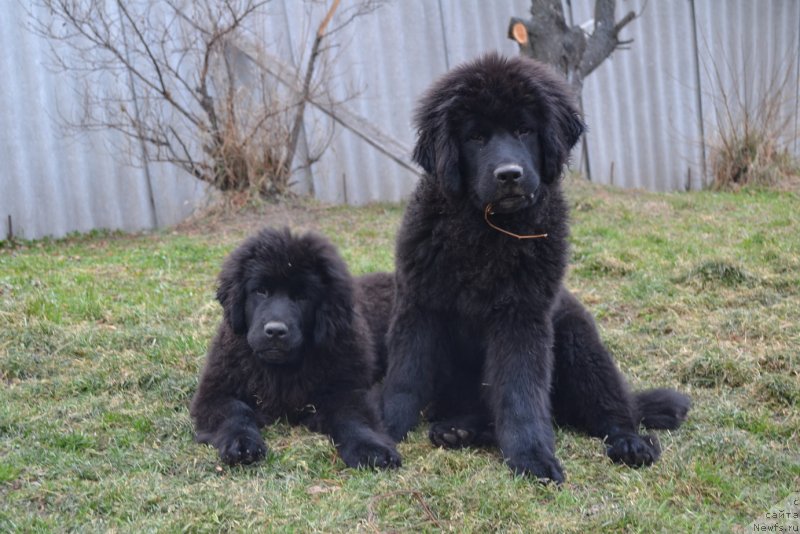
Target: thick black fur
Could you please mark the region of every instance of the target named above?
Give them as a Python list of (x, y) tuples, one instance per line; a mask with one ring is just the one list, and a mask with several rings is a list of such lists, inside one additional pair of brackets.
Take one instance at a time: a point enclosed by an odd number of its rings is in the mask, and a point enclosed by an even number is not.
[(287, 230), (265, 229), (250, 238), (228, 256), (220, 273), (217, 297), (224, 310), (224, 318), (213, 341), (190, 409), (199, 441), (216, 446), (223, 461), (228, 464), (251, 463), (262, 459), (268, 451), (259, 429), (281, 417), (330, 436), (346, 466), (395, 467), (401, 463), (392, 440), (382, 430), (376, 402), (368, 395), (378, 373), (375, 345), (384, 343), (382, 331), (375, 340), (365, 317), (375, 315), (375, 324), (387, 323), (393, 292), (391, 274), (372, 275), (354, 282), (333, 245), (317, 234), (294, 236)]
[[(497, 443), (508, 466), (516, 473), (561, 482), (565, 475), (554, 454), (553, 416), (561, 423), (605, 439), (611, 459), (635, 466), (653, 463), (661, 453), (656, 437), (637, 433), (640, 422), (656, 428), (678, 428), (690, 407), (688, 398), (674, 391), (658, 390), (632, 395), (598, 335), (593, 319), (562, 284), (568, 257), (568, 211), (559, 183), (563, 164), (585, 128), (567, 86), (545, 66), (526, 59), (488, 55), (452, 70), (436, 83), (421, 100), (415, 117), (419, 134), (413, 157), (427, 173), (419, 182), (407, 208), (397, 242), (396, 303), (388, 336), (389, 363), (381, 401), (388, 434), (398, 441), (417, 423), (421, 409), (433, 422), (429, 435), (435, 444), (448, 447)], [(519, 240), (490, 228), (483, 219), (487, 204), (493, 205), (492, 223), (518, 234), (548, 233), (545, 239)]]
[(377, 382), (383, 378), (386, 370), (387, 354), (386, 335), (388, 331), (394, 302), (395, 288), (394, 274), (379, 272), (364, 275), (356, 278), (356, 297), (362, 306), (362, 310), (367, 322), (375, 351), (375, 366), (374, 381)]

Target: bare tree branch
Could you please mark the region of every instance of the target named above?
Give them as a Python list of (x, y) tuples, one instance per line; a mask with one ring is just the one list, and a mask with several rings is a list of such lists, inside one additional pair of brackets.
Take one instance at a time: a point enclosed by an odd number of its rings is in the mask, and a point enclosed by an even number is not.
[[(146, 3), (98, 0), (36, 0), (28, 10), (31, 29), (48, 40), (53, 65), (81, 82), (82, 116), (62, 119), (65, 127), (77, 130), (113, 130), (132, 143), (124, 155), (145, 165), (148, 161), (169, 162), (219, 189), (252, 189), (262, 196), (287, 193), (306, 101), (329, 98), (331, 105), (348, 99), (333, 99), (327, 92), (326, 64), (331, 60), (330, 48), (336, 47), (330, 36), (381, 5), (382, 0), (359, 0), (337, 13), (337, 1), (317, 27), (312, 56), (306, 66), (294, 74), (304, 81), (302, 92), (289, 97), (276, 87), (278, 81), (242, 50), (261, 50), (255, 29), (267, 15), (265, 8), (269, 0), (151, 0)], [(336, 13), (339, 24), (332, 24)]]
[(509, 25), (508, 36), (517, 42), (522, 54), (549, 63), (561, 71), (579, 94), (581, 90), (584, 79), (600, 65), (611, 53), (622, 45), (630, 44), (632, 40), (620, 41), (619, 32), (639, 15), (631, 11), (616, 23), (615, 17), (616, 0), (595, 0), (594, 29), (588, 37), (579, 26), (568, 27), (565, 19), (561, 0), (531, 0), (531, 18), (527, 20), (512, 18)]
[(332, 0), (331, 5), (316, 32), (311, 52), (306, 69), (302, 92), (299, 103), (293, 123), (289, 141), (287, 153), (284, 160), (284, 166), (289, 167), (294, 158), (300, 131), (302, 126), (305, 107), (307, 101), (310, 93), (311, 83), (319, 52), (320, 45), (325, 36), (325, 31), (341, 0)]
[(586, 77), (600, 65), (620, 44), (618, 35), (622, 28), (636, 18), (636, 14), (632, 11), (626, 14), (618, 23), (614, 22), (616, 0), (596, 0), (595, 9), (595, 28), (588, 40), (585, 52), (582, 57), (578, 68), (582, 79)]

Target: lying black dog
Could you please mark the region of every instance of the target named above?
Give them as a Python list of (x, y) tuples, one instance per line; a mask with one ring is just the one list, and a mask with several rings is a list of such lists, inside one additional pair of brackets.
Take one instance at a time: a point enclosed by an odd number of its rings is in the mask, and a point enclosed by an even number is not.
[[(248, 239), (226, 259), (219, 280), (218, 299), (224, 310), (224, 318), (213, 341), (191, 408), (198, 441), (215, 445), (223, 462), (230, 464), (258, 462), (268, 450), (258, 429), (282, 417), (330, 436), (346, 466), (387, 468), (401, 465), (393, 441), (381, 430), (379, 414), (368, 393), (380, 371), (375, 347), (384, 343), (381, 329), (385, 329), (393, 296), (393, 282), (389, 274), (375, 274), (354, 281), (332, 244), (317, 234), (294, 236), (287, 230), (266, 229)], [(374, 335), (365, 317), (374, 322)]]
[(562, 284), (568, 261), (568, 211), (559, 184), (563, 164), (585, 128), (567, 88), (546, 66), (527, 59), (489, 55), (450, 71), (421, 100), (415, 119), (419, 134), (413, 158), (428, 173), (420, 180), (409, 203), (397, 239), (396, 303), (388, 339), (388, 369), (382, 399), (384, 421), (391, 437), (399, 441), (414, 424), (425, 407), (434, 422), (429, 433), (433, 443), (447, 447), (496, 443), (512, 471), (561, 482), (565, 475), (554, 453), (553, 414), (558, 422), (606, 439), (610, 458), (633, 466), (653, 463), (661, 453), (656, 436), (638, 434), (639, 422), (654, 428), (678, 428), (690, 407), (688, 398), (672, 390), (655, 390), (632, 395), (599, 337), (592, 318)]

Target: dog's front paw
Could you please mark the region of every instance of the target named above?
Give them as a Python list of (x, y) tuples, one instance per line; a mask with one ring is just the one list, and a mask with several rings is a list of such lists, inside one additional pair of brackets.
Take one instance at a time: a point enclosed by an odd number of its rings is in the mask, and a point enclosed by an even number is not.
[(505, 462), (515, 475), (520, 475), (527, 476), (538, 479), (542, 483), (554, 482), (560, 485), (565, 479), (565, 475), (563, 469), (557, 459), (551, 454), (526, 454), (505, 459)]
[(607, 452), (612, 461), (634, 467), (648, 466), (655, 462), (660, 456), (661, 452), (660, 444), (656, 436), (651, 434), (642, 436), (637, 434), (621, 434), (608, 437), (606, 442)]
[(267, 453), (267, 447), (265, 443), (258, 432), (254, 430), (248, 430), (224, 437), (218, 445), (219, 455), (222, 461), (229, 465), (244, 464), (248, 464), (256, 462), (264, 458)]
[(342, 459), (347, 466), (353, 468), (366, 468), (390, 469), (399, 467), (402, 463), (401, 458), (393, 444), (376, 440), (364, 440), (348, 444), (339, 448), (339, 452)]

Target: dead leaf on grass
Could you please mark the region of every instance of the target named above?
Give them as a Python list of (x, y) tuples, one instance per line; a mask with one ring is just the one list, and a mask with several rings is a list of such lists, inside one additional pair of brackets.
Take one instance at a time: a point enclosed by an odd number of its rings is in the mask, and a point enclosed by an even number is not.
[(306, 489), (306, 493), (310, 495), (316, 495), (320, 494), (331, 493), (339, 490), (340, 488), (337, 486), (314, 485)]

